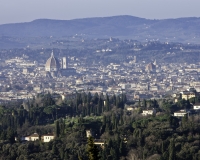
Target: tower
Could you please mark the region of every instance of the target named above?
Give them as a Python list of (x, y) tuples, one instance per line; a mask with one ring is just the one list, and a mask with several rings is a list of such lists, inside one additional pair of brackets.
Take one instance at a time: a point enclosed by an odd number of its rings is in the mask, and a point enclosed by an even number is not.
[(156, 66), (157, 65), (156, 58), (153, 64)]
[(135, 55), (134, 57), (134, 63), (138, 62), (137, 61), (137, 59)]
[(62, 69), (67, 69), (68, 68), (67, 59), (66, 57), (63, 57), (62, 62)]

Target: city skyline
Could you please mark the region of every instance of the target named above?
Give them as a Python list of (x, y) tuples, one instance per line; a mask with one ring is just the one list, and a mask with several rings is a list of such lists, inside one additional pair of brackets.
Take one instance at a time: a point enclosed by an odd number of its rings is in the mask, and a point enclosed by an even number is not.
[(112, 0), (106, 1), (94, 0), (96, 1), (88, 0), (83, 1), (73, 0), (57, 0), (56, 2), (52, 0), (45, 0), (41, 1), (37, 0), (33, 1), (20, 0), (12, 2), (3, 0), (1, 0), (0, 13), (0, 24), (12, 23), (27, 22), (37, 19), (57, 19), (66, 20), (83, 18), (96, 17), (103, 17), (121, 15), (129, 15), (143, 18), (152, 19), (166, 19), (170, 18), (191, 17), (200, 17), (200, 13), (198, 9), (200, 2), (197, 0), (193, 0), (189, 1), (185, 0), (180, 0), (174, 1), (170, 0), (166, 1), (154, 0), (149, 1), (143, 0), (132, 0), (116, 1)]

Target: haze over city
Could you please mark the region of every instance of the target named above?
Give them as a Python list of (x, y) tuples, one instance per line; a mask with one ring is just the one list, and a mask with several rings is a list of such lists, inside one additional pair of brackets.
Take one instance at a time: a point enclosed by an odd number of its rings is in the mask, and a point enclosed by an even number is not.
[(50, 19), (58, 19), (65, 20), (81, 18), (96, 17), (103, 17), (121, 15), (129, 15), (143, 18), (152, 19), (180, 18), (181, 17), (200, 17), (200, 11), (199, 13), (200, 0), (41, 0), (17, 0), (13, 1), (9, 0), (0, 0), (0, 24), (22, 22), (28, 22), (37, 19), (45, 18)]
[(200, 160), (200, 23), (199, 0), (53, 0), (0, 0), (0, 160), (134, 160)]

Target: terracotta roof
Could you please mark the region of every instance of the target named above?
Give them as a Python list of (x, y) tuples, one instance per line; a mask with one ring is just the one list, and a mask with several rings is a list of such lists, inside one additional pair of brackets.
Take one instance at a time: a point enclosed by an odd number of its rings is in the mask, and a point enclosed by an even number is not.
[(45, 136), (54, 136), (54, 134), (46, 134), (42, 135), (42, 137)]
[(33, 134), (28, 137), (38, 137), (40, 136), (36, 133)]

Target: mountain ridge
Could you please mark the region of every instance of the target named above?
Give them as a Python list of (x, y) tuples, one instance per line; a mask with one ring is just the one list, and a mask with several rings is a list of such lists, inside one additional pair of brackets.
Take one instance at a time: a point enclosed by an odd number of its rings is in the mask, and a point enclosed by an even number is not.
[(196, 17), (191, 17), (171, 19), (155, 19), (155, 20), (136, 17), (135, 16), (121, 15), (123, 16), (101, 17), (86, 18), (78, 19), (67, 20), (45, 19), (37, 19), (30, 22), (14, 23), (8, 24), (4, 24), (0, 25), (0, 36), (23, 37), (38, 37), (53, 36), (57, 37), (68, 36), (72, 36), (76, 34), (83, 34), (90, 38), (108, 37), (129, 38), (138, 40), (142, 41), (149, 40), (172, 41), (183, 42), (198, 42), (200, 38), (200, 18)]

